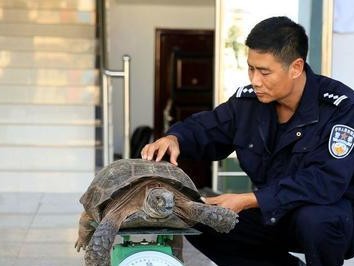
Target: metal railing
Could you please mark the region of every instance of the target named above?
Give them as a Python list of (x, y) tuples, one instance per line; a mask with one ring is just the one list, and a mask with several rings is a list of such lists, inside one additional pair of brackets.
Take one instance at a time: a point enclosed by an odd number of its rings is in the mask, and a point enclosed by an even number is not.
[(123, 110), (124, 114), (123, 123), (123, 158), (130, 158), (130, 58), (127, 54), (123, 56), (123, 71), (108, 69), (107, 51), (106, 16), (106, 0), (97, 0), (98, 20), (99, 45), (100, 49), (100, 64), (101, 82), (102, 94), (103, 116), (103, 164), (107, 165), (113, 161), (113, 132), (110, 126), (112, 124), (112, 110), (111, 106), (112, 100), (111, 78), (124, 78), (123, 95)]

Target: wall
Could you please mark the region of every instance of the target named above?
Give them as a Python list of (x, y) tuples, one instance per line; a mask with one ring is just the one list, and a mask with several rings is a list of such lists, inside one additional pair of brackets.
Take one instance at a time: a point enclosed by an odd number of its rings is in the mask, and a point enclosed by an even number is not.
[[(131, 55), (131, 132), (138, 126), (143, 125), (153, 126), (154, 78), (154, 53), (155, 45), (154, 41), (156, 28), (210, 29), (214, 29), (215, 19), (213, 0), (205, 1), (208, 5), (203, 4), (183, 6), (177, 5), (162, 5), (122, 4), (115, 1), (111, 0), (110, 4), (109, 19), (109, 31), (110, 41), (109, 46), (110, 54), (109, 58), (110, 62), (110, 68), (119, 70), (122, 69), (121, 57), (126, 54)], [(114, 146), (116, 154), (122, 152), (122, 116), (122, 80), (114, 81), (113, 103), (114, 135)]]
[(353, 72), (354, 52), (353, 48), (354, 40), (354, 33), (333, 33), (333, 42), (332, 65), (332, 77), (339, 80), (354, 89), (354, 77)]
[[(131, 55), (131, 132), (139, 125), (146, 125), (153, 126), (154, 82), (154, 40), (155, 28), (188, 28), (213, 29), (215, 25), (215, 11), (214, 0), (192, 1), (153, 0), (139, 1), (132, 1), (110, 0), (110, 7), (108, 17), (110, 42), (108, 43), (110, 52), (109, 59), (109, 66), (113, 69), (122, 69), (122, 56), (126, 54)], [(340, 80), (354, 88), (354, 77), (348, 69), (351, 69), (351, 64), (354, 60), (354, 51), (349, 47), (354, 41), (354, 34), (345, 34), (333, 33), (333, 42), (332, 77)], [(114, 147), (116, 153), (122, 153), (122, 123), (123, 119), (122, 98), (122, 81), (117, 79), (114, 83), (113, 101), (114, 125)], [(305, 28), (308, 34), (312, 35), (310, 23), (311, 1), (300, 1), (299, 21)], [(184, 2), (184, 5), (171, 4), (171, 2)], [(138, 4), (141, 2), (149, 2), (154, 4)], [(160, 3), (170, 3), (165, 6)], [(190, 3), (196, 1), (195, 5)]]
[(354, 15), (353, 4), (352, 0), (334, 0), (333, 3), (333, 24), (332, 47), (332, 77), (341, 81), (349, 86), (354, 89), (354, 77), (352, 73), (353, 72), (354, 52), (352, 48), (354, 41), (354, 24), (353, 19)]

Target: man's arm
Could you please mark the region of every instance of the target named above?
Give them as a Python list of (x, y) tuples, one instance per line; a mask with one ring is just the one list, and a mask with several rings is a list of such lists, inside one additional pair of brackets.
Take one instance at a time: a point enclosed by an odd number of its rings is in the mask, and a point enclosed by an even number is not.
[(167, 136), (159, 139), (152, 143), (145, 146), (141, 153), (143, 159), (160, 161), (165, 154), (170, 155), (170, 162), (177, 165), (177, 159), (180, 154), (187, 158), (196, 159), (201, 159), (216, 160), (223, 159), (233, 151), (232, 141), (234, 134), (235, 128), (233, 124), (235, 111), (235, 97), (231, 97), (229, 101), (219, 106), (212, 111), (206, 111), (194, 114), (183, 121), (175, 123), (167, 132)]
[(238, 213), (244, 210), (251, 208), (257, 208), (258, 206), (257, 198), (256, 198), (254, 192), (249, 192), (251, 193), (231, 194), (224, 194), (214, 197), (209, 197), (204, 199), (204, 202), (208, 204), (217, 205), (226, 208), (230, 209)]

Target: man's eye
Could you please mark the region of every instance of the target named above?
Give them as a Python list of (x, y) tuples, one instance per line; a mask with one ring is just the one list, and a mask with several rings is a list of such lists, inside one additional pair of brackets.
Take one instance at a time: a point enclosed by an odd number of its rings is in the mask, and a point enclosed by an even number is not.
[(268, 71), (261, 71), (261, 74), (264, 75), (269, 75), (271, 73)]

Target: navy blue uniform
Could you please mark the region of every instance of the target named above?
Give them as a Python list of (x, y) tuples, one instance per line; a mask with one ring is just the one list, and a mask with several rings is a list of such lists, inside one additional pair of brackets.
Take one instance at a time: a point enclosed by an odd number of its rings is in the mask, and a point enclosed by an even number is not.
[[(268, 235), (250, 244), (249, 249), (258, 245), (260, 249), (269, 249), (268, 242), (274, 240), (273, 247), (277, 246), (280, 250), (292, 248), (305, 252), (307, 265), (339, 265), (345, 256), (350, 257), (353, 253), (351, 248), (353, 225), (352, 202), (354, 202), (354, 184), (352, 178), (354, 174), (354, 152), (352, 151), (354, 139), (354, 95), (351, 89), (338, 81), (319, 75), (315, 75), (307, 64), (306, 69), (306, 83), (302, 97), (296, 112), (286, 124), (278, 125), (275, 103), (266, 104), (259, 102), (251, 86), (238, 88), (235, 94), (226, 102), (211, 111), (198, 113), (183, 121), (176, 124), (166, 133), (177, 136), (181, 151), (181, 156), (189, 158), (219, 160), (228, 156), (231, 152), (236, 151), (241, 168), (247, 173), (256, 188), (255, 193), (260, 209), (244, 211), (240, 213), (240, 224), (243, 223), (243, 212), (246, 222), (258, 215), (260, 220), (256, 224), (257, 228), (248, 228), (254, 231), (259, 231), (259, 236)], [(222, 260), (217, 253), (209, 256), (221, 265), (237, 265), (237, 250), (236, 240), (250, 242), (253, 234), (249, 232), (240, 238), (237, 224), (230, 236), (219, 236), (214, 233), (213, 238), (218, 237), (221, 244), (226, 239), (232, 242), (225, 242), (232, 253), (230, 259), (225, 259), (228, 255), (224, 253)], [(198, 246), (206, 253), (214, 251)], [(241, 250), (246, 255), (246, 244)], [(238, 265), (258, 265), (242, 263)], [(296, 230), (289, 234), (288, 230)], [(268, 255), (260, 254), (260, 258)], [(257, 252), (253, 250), (255, 258)]]

